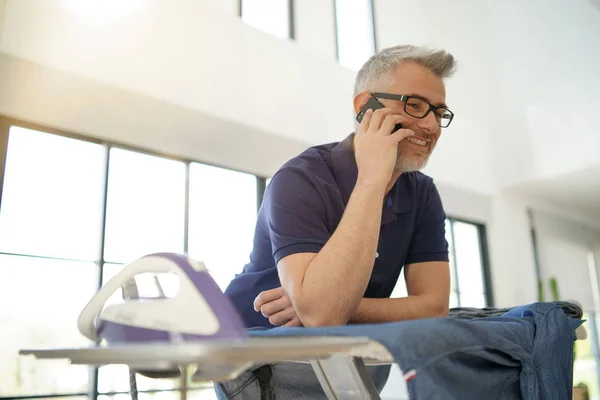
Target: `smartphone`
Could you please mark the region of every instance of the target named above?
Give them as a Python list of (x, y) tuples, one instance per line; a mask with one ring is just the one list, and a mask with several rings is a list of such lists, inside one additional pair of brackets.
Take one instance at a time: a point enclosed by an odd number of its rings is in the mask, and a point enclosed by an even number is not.
[[(384, 107), (376, 98), (372, 97), (365, 103), (365, 104), (357, 116), (356, 119), (358, 123), (361, 123), (364, 116), (364, 115), (368, 109), (376, 110), (377, 109), (384, 108)], [(392, 129), (392, 133), (402, 128), (402, 124), (396, 124), (393, 130)]]

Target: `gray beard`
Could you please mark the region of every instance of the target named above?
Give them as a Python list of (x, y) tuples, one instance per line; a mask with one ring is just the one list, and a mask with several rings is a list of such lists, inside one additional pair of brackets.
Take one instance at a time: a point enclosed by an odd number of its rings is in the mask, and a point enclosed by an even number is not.
[(425, 168), (429, 160), (430, 154), (428, 154), (426, 158), (424, 158), (417, 156), (407, 157), (403, 155), (400, 151), (398, 151), (397, 162), (396, 160), (395, 170), (401, 173), (419, 171)]
[(409, 158), (399, 157), (396, 163), (395, 170), (401, 173), (411, 172), (418, 171), (422, 170), (427, 165), (428, 161), (428, 156), (426, 159), (414, 157)]

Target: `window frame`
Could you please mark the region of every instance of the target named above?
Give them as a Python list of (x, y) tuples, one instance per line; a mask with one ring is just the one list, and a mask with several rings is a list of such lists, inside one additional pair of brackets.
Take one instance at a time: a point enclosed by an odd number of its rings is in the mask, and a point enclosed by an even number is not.
[(452, 239), (452, 252), (451, 250), (452, 261), (455, 267), (454, 271), (450, 271), (454, 274), (453, 278), (456, 284), (456, 288), (455, 289), (460, 307), (460, 288), (458, 280), (458, 264), (456, 258), (453, 227), (454, 222), (458, 222), (472, 225), (476, 227), (478, 236), (480, 251), (480, 256), (482, 267), (482, 272), (484, 292), (486, 307), (494, 307), (494, 300), (492, 284), (491, 267), (488, 246), (486, 225), (483, 223), (468, 219), (447, 215), (446, 218), (449, 222), (451, 231), (450, 235)]
[[(184, 234), (184, 254), (188, 253), (189, 230), (190, 164), (197, 163), (255, 176), (257, 188), (257, 214), (260, 207), (267, 178), (248, 171), (244, 171), (210, 163), (197, 159), (192, 159), (178, 156), (170, 153), (157, 151), (142, 147), (134, 146), (121, 142), (100, 139), (85, 135), (13, 118), (0, 114), (0, 213), (2, 202), (2, 191), (4, 183), (10, 128), (14, 126), (34, 130), (39, 132), (101, 145), (104, 146), (105, 155), (103, 180), (99, 184), (103, 185), (102, 195), (101, 228), (100, 246), (95, 260), (85, 260), (96, 264), (98, 270), (96, 286), (99, 290), (102, 286), (104, 265), (108, 264), (104, 258), (106, 227), (109, 170), (111, 148), (117, 148), (185, 163), (185, 211)], [(98, 392), (98, 367), (90, 366), (88, 378), (88, 393), (67, 393), (26, 395), (5, 397), (0, 395), (0, 400), (11, 399), (60, 398), (67, 397), (86, 397), (92, 400), (97, 400), (99, 396), (122, 394), (127, 394), (126, 392), (102, 393)], [(0, 252), (1, 254), (34, 258), (46, 258), (69, 261), (83, 261), (68, 258), (52, 257), (46, 257), (42, 255), (19, 254)], [(149, 393), (168, 392), (176, 395), (182, 391), (179, 387), (172, 389), (156, 389), (140, 391), (137, 393)], [(205, 390), (201, 387), (187, 390), (191, 392)], [(211, 388), (208, 384), (205, 388)]]
[[(334, 19), (334, 38), (336, 53), (336, 61), (340, 64), (340, 50), (339, 37), (338, 16), (338, 12), (336, 2), (336, 0), (332, 0), (333, 13)], [(374, 0), (369, 0), (369, 5), (371, 12), (371, 24), (372, 28), (373, 46), (374, 53), (377, 53), (379, 49), (378, 47), (377, 32), (376, 24), (375, 7)]]
[[(295, 40), (296, 33), (295, 30), (295, 0), (287, 0), (288, 6), (288, 16), (287, 14), (288, 22), (288, 34), (287, 39), (291, 40)], [(243, 0), (238, 0), (238, 17), (243, 20)]]

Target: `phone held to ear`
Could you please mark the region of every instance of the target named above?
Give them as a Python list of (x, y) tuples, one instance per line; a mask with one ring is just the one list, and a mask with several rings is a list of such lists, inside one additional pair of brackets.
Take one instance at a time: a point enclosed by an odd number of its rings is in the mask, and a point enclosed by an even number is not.
[[(384, 108), (384, 107), (378, 100), (373, 97), (371, 97), (366, 103), (363, 107), (359, 113), (356, 118), (357, 122), (361, 123), (364, 116), (364, 115), (368, 109), (376, 110), (377, 109)], [(402, 128), (402, 124), (396, 124), (393, 130), (392, 129), (392, 133)]]

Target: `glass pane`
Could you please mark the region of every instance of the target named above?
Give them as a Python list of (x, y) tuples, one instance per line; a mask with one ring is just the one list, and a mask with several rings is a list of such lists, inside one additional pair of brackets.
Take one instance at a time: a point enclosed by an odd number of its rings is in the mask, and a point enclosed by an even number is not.
[[(98, 383), (98, 389), (99, 393), (108, 393), (129, 391), (129, 368), (125, 365), (108, 365), (99, 368)], [(136, 379), (137, 389), (141, 391), (160, 390), (176, 390), (181, 387), (181, 382), (179, 377), (159, 379), (156, 379), (138, 374), (136, 374)], [(188, 375), (188, 389), (202, 388), (206, 388), (214, 394), (212, 383), (200, 382), (193, 382), (191, 378), (194, 372), (194, 367), (190, 367)], [(180, 393), (176, 391), (174, 392), (164, 392), (163, 395), (168, 396)], [(156, 393), (146, 393), (145, 396), (151, 396), (145, 398), (152, 398)], [(106, 395), (105, 397), (113, 397)]]
[(597, 360), (594, 358), (592, 350), (592, 342), (599, 340), (593, 335), (594, 331), (590, 326), (591, 323), (590, 318), (595, 319), (598, 325), (599, 316), (594, 314), (588, 314), (584, 313), (583, 318), (588, 321), (584, 323), (588, 336), (587, 340), (578, 340), (574, 342), (575, 350), (574, 356), (575, 356), (573, 372), (573, 385), (576, 386), (581, 384), (586, 385), (591, 399), (596, 399), (600, 398), (600, 393), (597, 375)]
[(449, 301), (449, 308), (454, 308), (459, 307), (458, 295), (457, 292), (453, 291), (451, 291)]
[(156, 252), (170, 252), (183, 253), (185, 206), (185, 163), (125, 150), (113, 148), (110, 155), (107, 208), (105, 260), (112, 262), (129, 262), (141, 256)]
[(89, 400), (89, 398), (86, 394), (86, 396), (71, 396), (51, 397), (36, 397), (33, 399), (38, 400), (58, 400), (56, 399), (65, 400)]
[(408, 295), (406, 284), (406, 283), (403, 272), (402, 272), (398, 279), (396, 284), (390, 296), (390, 298), (396, 298), (407, 297)]
[[(118, 271), (122, 269), (123, 265), (119, 264), (110, 264), (106, 263), (103, 267), (102, 286), (106, 285), (110, 279), (112, 279), (118, 272)], [(121, 303), (123, 298), (122, 290), (118, 288), (109, 298), (106, 303), (106, 305)]]
[(111, 279), (123, 268), (124, 264), (105, 263), (103, 267), (102, 285), (104, 286)]
[(451, 228), (451, 224), (452, 224), (450, 220), (446, 219), (445, 222), (445, 236), (448, 243), (449, 259), (450, 273), (451, 291), (456, 291), (456, 266), (454, 262), (453, 244)]
[(86, 346), (90, 342), (78, 331), (77, 320), (80, 313), (96, 291), (98, 276), (96, 264), (36, 258), (0, 255), (0, 302), (4, 305), (0, 309), (0, 373), (2, 383), (0, 387), (0, 396), (20, 396), (40, 394), (44, 395), (64, 393), (87, 393), (88, 377), (88, 366), (71, 366), (67, 360), (38, 360), (31, 356), (20, 356), (17, 352), (21, 349)]
[[(108, 365), (106, 366), (101, 366), (98, 371), (98, 392), (103, 393), (120, 392), (129, 390), (129, 370), (127, 365)], [(178, 378), (170, 379), (154, 379), (136, 374), (137, 390), (162, 390), (175, 389), (180, 386)], [(103, 397), (112, 397), (110, 396), (100, 396)]]
[(0, 220), (0, 252), (15, 253), (95, 261), (99, 258), (101, 232), (105, 150), (104, 146), (13, 126), (10, 130)]
[[(456, 260), (458, 271), (458, 285), (462, 300), (462, 293), (472, 293), (477, 294), (484, 293), (484, 284), (482, 272), (483, 269), (478, 231), (476, 225), (457, 221), (453, 221), (454, 235), (456, 255)], [(461, 299), (461, 306), (463, 304)]]
[(289, 21), (290, 23), (289, 0), (242, 0), (242, 18), (245, 22), (254, 27), (278, 37), (283, 38), (289, 38)]
[[(181, 394), (177, 389), (172, 391), (168, 391), (145, 393), (138, 393), (138, 400), (177, 400), (181, 399)], [(128, 394), (118, 394), (114, 395), (99, 395), (97, 400), (131, 400), (131, 396)], [(190, 395), (193, 392), (188, 392), (188, 399), (191, 398)], [(214, 399), (216, 400), (216, 396)]]
[(207, 388), (202, 390), (198, 390), (190, 391), (188, 394), (188, 399), (191, 400), (216, 400), (217, 398), (212, 384)]
[(338, 53), (339, 63), (348, 68), (355, 70), (359, 70), (362, 66), (375, 52), (373, 21), (371, 4), (371, 0), (335, 0), (336, 14)]
[(252, 245), (257, 213), (257, 191), (256, 178), (252, 175), (201, 164), (193, 163), (190, 169), (190, 209), (189, 232), (189, 256), (205, 263), (211, 274), (220, 287), (224, 289), (237, 273), (241, 272), (242, 268), (249, 260)]
[(481, 308), (486, 307), (486, 302), (484, 293), (479, 293), (465, 292), (459, 291), (460, 307), (470, 307)]

